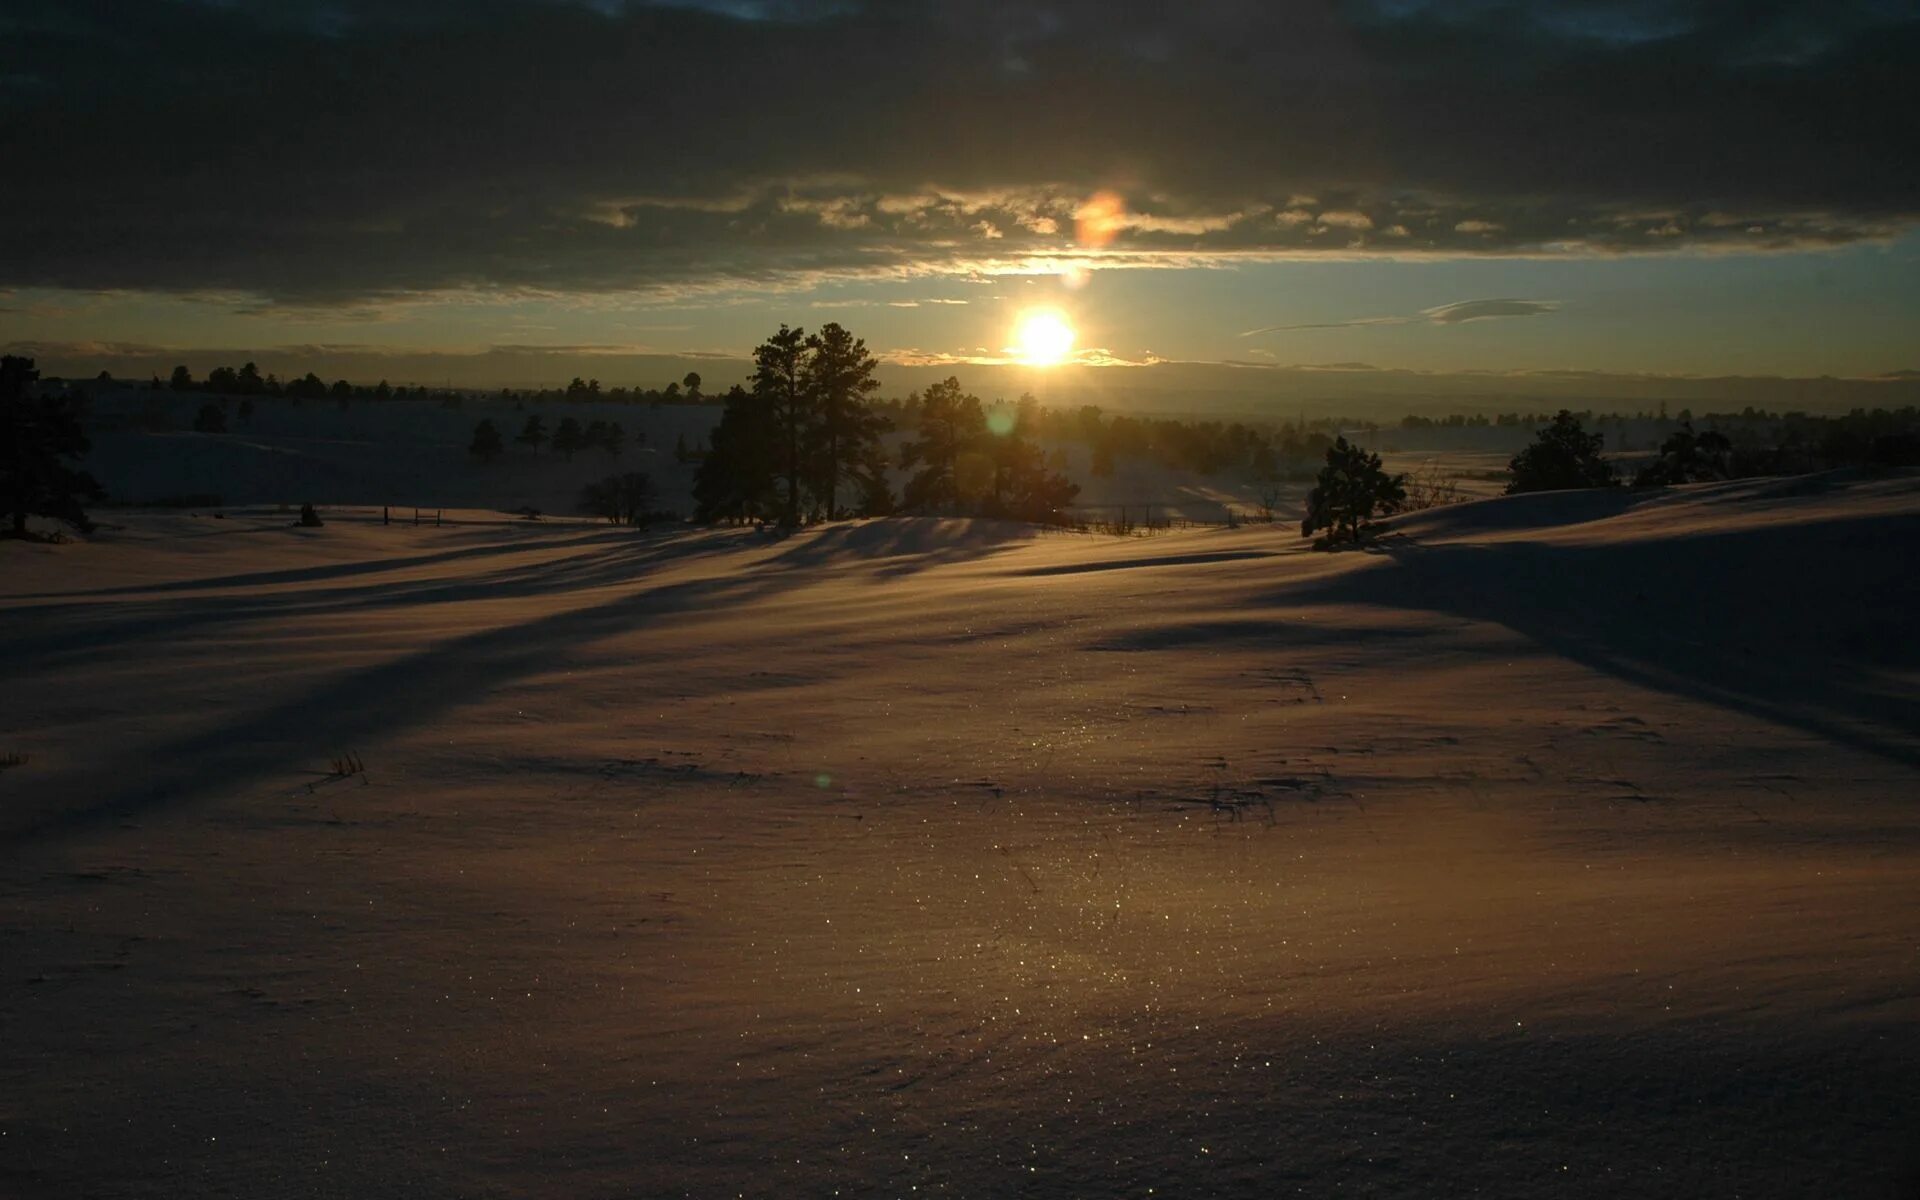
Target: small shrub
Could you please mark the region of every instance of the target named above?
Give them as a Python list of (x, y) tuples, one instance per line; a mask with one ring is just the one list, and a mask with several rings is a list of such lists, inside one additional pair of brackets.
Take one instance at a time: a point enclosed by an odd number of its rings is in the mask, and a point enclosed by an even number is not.
[(1441, 476), (1437, 466), (1430, 465), (1406, 477), (1406, 496), (1400, 507), (1404, 511), (1422, 511), (1457, 503), (1465, 499), (1457, 478)]
[(601, 517), (614, 524), (645, 525), (657, 515), (649, 508), (657, 496), (649, 476), (643, 472), (630, 472), (611, 476), (583, 488), (578, 503), (579, 510), (586, 514)]

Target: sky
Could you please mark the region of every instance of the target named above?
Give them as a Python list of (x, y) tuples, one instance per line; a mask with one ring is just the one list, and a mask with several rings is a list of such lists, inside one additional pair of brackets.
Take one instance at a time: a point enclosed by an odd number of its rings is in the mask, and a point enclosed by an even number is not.
[(525, 385), (587, 371), (627, 384), (706, 360), (726, 375), (775, 326), (840, 321), (901, 373), (1030, 370), (1019, 327), (1041, 309), (1073, 330), (1067, 377), (1257, 392), (1284, 377), (1419, 376), (1442, 390), (1470, 377), (1654, 377), (1904, 379), (1920, 362), (1920, 5), (1910, 0), (1229, 0), (996, 3), (977, 0), (10, 0), (0, 11), (0, 154), (17, 167), (0, 195), (0, 341), (68, 370), (183, 360), (203, 370), (236, 354), (311, 368)]

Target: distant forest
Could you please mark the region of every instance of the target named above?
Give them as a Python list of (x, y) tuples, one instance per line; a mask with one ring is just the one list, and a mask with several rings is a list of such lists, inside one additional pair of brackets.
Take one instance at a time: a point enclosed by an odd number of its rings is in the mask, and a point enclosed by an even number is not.
[[(429, 402), (457, 410), (473, 402), (493, 413), (574, 405), (694, 405), (718, 409), (718, 420), (704, 441), (681, 438), (672, 453), (695, 468), (695, 518), (704, 521), (764, 521), (793, 526), (816, 520), (906, 512), (998, 516), (1064, 524), (1080, 487), (1067, 477), (1066, 443), (1088, 446), (1092, 477), (1108, 477), (1125, 460), (1264, 483), (1323, 481), (1325, 464), (1353, 450), (1339, 439), (1354, 436), (1392, 453), (1396, 434), (1498, 428), (1543, 435), (1506, 473), (1522, 489), (1595, 485), (1616, 478), (1606, 458), (1639, 457), (1630, 477), (1638, 486), (1811, 471), (1846, 464), (1911, 465), (1920, 461), (1920, 408), (1858, 410), (1834, 417), (1746, 408), (1734, 412), (1646, 411), (1409, 415), (1394, 423), (1326, 418), (1257, 423), (1110, 413), (1095, 405), (1047, 408), (1030, 395), (984, 402), (953, 377), (903, 397), (879, 397), (875, 360), (854, 334), (831, 322), (811, 334), (784, 325), (755, 349), (751, 383), (709, 393), (696, 372), (660, 387), (603, 387), (599, 380), (575, 378), (564, 388), (485, 391), (325, 381), (313, 372), (285, 382), (249, 363), (217, 367), (199, 379), (184, 365), (142, 384), (116, 380), (104, 372), (89, 382), (44, 380), (37, 387), (69, 397), (82, 415), (90, 388), (109, 387), (211, 397), (192, 419), (197, 433), (224, 434), (235, 398), (241, 424), (250, 420), (257, 400), (330, 400), (344, 408), (363, 403)], [(619, 422), (559, 416), (551, 432), (537, 410), (504, 429), (490, 416), (475, 426), (470, 451), (483, 465), (507, 453), (509, 441), (536, 454), (546, 445), (562, 456), (597, 447), (618, 459), (627, 436)], [(629, 473), (588, 489), (581, 508), (634, 523), (652, 516), (650, 485)], [(908, 473), (897, 497), (888, 481), (894, 469)], [(1630, 428), (1641, 444), (1625, 445)]]
[[(1087, 405), (1065, 408), (1039, 405), (1025, 395), (1014, 402), (998, 399), (985, 403), (988, 412), (1012, 404), (1026, 415), (1022, 433), (1037, 440), (1078, 442), (1095, 447), (1095, 474), (1119, 459), (1148, 459), (1168, 466), (1210, 474), (1244, 468), (1260, 474), (1269, 454), (1277, 464), (1317, 460), (1342, 432), (1391, 441), (1394, 432), (1510, 428), (1531, 433), (1554, 419), (1553, 410), (1437, 415), (1407, 414), (1395, 422), (1337, 416), (1278, 420), (1270, 423), (1130, 415)], [(599, 379), (574, 378), (566, 387), (495, 390), (325, 381), (313, 372), (285, 382), (247, 362), (239, 367), (219, 366), (200, 379), (182, 364), (167, 378), (138, 382), (115, 378), (103, 370), (93, 381), (47, 379), (42, 386), (80, 390), (92, 385), (250, 398), (329, 399), (339, 402), (429, 401), (455, 409), (470, 403), (498, 402), (519, 408), (572, 403), (725, 407), (735, 391), (706, 392), (697, 372), (661, 386), (604, 386)], [(1624, 450), (1619, 432), (1631, 424), (1649, 425), (1658, 431), (1644, 449), (1651, 450), (1670, 431), (1686, 423), (1723, 432), (1738, 446), (1788, 441), (1817, 447), (1836, 437), (1850, 441), (1920, 430), (1920, 408), (1859, 408), (1838, 416), (1745, 407), (1735, 410), (1696, 412), (1663, 404), (1632, 411), (1572, 410), (1576, 417), (1613, 438), (1615, 450)], [(910, 429), (918, 420), (923, 398), (917, 391), (904, 397), (862, 396), (860, 404), (888, 418), (895, 428)]]

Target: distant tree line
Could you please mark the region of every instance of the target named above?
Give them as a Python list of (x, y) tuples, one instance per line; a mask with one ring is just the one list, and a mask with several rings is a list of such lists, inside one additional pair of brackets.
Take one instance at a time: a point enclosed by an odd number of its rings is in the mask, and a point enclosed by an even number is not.
[[(149, 389), (231, 396), (259, 396), (310, 399), (393, 401), (430, 400), (455, 408), (471, 397), (490, 395), (500, 401), (519, 405), (556, 402), (634, 404), (715, 404), (719, 401), (703, 394), (700, 374), (689, 372), (682, 380), (658, 389), (617, 387), (603, 390), (599, 380), (573, 379), (567, 387), (532, 390), (501, 388), (495, 394), (466, 389), (395, 386), (382, 379), (375, 385), (354, 384), (342, 378), (329, 383), (311, 371), (297, 379), (283, 381), (271, 373), (263, 374), (253, 361), (236, 368), (224, 366), (214, 368), (204, 379), (196, 379), (187, 365), (176, 366), (166, 382), (154, 376)], [(97, 379), (101, 384), (114, 382), (104, 370)]]
[(539, 404), (554, 403), (596, 403), (664, 405), (720, 405), (725, 398), (708, 396), (703, 390), (702, 377), (696, 372), (689, 372), (678, 382), (670, 382), (661, 388), (615, 386), (603, 389), (600, 380), (574, 377), (564, 389), (546, 389), (518, 392), (502, 388), (500, 398)]
[[(1920, 466), (1920, 409), (1898, 410), (1859, 410), (1837, 417), (1748, 413), (1728, 431), (1712, 427), (1696, 431), (1687, 412), (1661, 443), (1655, 456), (1641, 463), (1630, 479), (1635, 488), (1804, 473), (1847, 466), (1894, 468)], [(1622, 482), (1620, 464), (1604, 456), (1604, 434), (1586, 431), (1580, 415), (1562, 409), (1509, 464), (1508, 493), (1614, 486)]]
[[(331, 386), (311, 371), (300, 379), (283, 382), (274, 374), (262, 374), (255, 363), (248, 361), (238, 368), (223, 366), (214, 368), (204, 380), (196, 380), (186, 365), (175, 366), (166, 385), (172, 391), (186, 393), (190, 392), (238, 396), (275, 396), (299, 399), (352, 397), (361, 392), (371, 395), (379, 389), (357, 389), (345, 380), (336, 380)], [(382, 381), (380, 387), (386, 389), (385, 398), (391, 398), (395, 392)]]
[[(592, 420), (584, 425), (572, 415), (561, 419), (550, 434), (547, 429), (545, 418), (537, 413), (528, 416), (513, 441), (528, 448), (536, 458), (542, 445), (547, 445), (569, 462), (574, 454), (585, 450), (598, 449), (617, 459), (624, 450), (627, 434), (619, 421)], [(504, 453), (506, 447), (500, 430), (489, 417), (476, 423), (469, 446), (469, 452), (484, 463), (491, 463)], [(645, 436), (643, 432), (636, 435), (637, 444), (645, 445)]]

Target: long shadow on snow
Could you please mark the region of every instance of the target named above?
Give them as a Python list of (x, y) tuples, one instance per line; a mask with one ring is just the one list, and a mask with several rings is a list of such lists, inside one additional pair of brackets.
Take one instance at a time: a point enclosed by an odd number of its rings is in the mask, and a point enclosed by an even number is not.
[[(0, 837), (14, 843), (64, 833), (191, 800), (205, 792), (257, 782), (289, 768), (289, 741), (297, 738), (302, 748), (363, 744), (435, 718), (458, 704), (530, 674), (551, 670), (577, 647), (636, 628), (652, 617), (708, 611), (792, 589), (795, 578), (845, 560), (846, 554), (805, 544), (757, 563), (750, 573), (624, 591), (613, 599), (459, 637), (410, 655), (329, 681), (303, 696), (228, 725), (156, 747), (148, 757), (152, 770), (138, 783), (109, 790), (78, 807), (26, 820)], [(205, 600), (169, 602), (166, 613), (104, 629), (95, 625), (67, 637), (0, 647), (0, 651), (45, 659), (63, 643), (112, 654), (114, 639), (130, 636), (176, 637), (200, 624), (243, 619), (283, 620), (316, 612), (572, 592), (627, 582), (659, 560), (687, 561), (687, 547), (653, 545), (610, 556), (604, 552), (448, 583), (331, 589), (323, 610), (296, 597), (243, 598), (208, 615)], [(997, 532), (954, 539), (904, 529), (877, 544), (898, 547), (954, 548), (968, 555), (988, 553), (1016, 538)], [(693, 553), (746, 548), (738, 537), (721, 534), (700, 538)], [(51, 645), (46, 654), (28, 655), (34, 644)]]
[[(1393, 568), (1348, 571), (1286, 587), (1267, 598), (1275, 605), (1352, 603), (1427, 610), (1505, 626), (1569, 660), (1633, 683), (1794, 727), (1909, 766), (1920, 766), (1920, 698), (1876, 672), (1920, 668), (1920, 642), (1912, 637), (1914, 614), (1920, 611), (1920, 517), (1896, 514), (1657, 539), (1566, 546), (1524, 541), (1429, 545), (1392, 538), (1381, 547)], [(1259, 625), (1235, 636), (1256, 636)]]
[[(12, 636), (0, 637), (0, 659), (17, 672), (99, 656), (124, 657), (129, 646), (169, 643), (202, 628), (265, 620), (284, 622), (350, 610), (548, 596), (625, 583), (656, 563), (685, 561), (739, 547), (737, 540), (724, 534), (688, 539), (634, 541), (560, 559), (520, 565), (474, 577), (393, 582), (329, 588), (322, 591), (234, 597), (199, 597), (143, 603), (45, 605), (8, 611), (7, 627)], [(36, 617), (60, 624), (54, 632), (29, 628)]]
[(1279, 557), (1281, 553), (1273, 551), (1248, 550), (1244, 551), (1224, 551), (1177, 554), (1105, 562), (1034, 567), (1012, 572), (1015, 576), (1030, 577), (1045, 577), (1170, 566), (1196, 565), (1264, 558)]
[(884, 577), (898, 577), (935, 567), (983, 558), (1039, 537), (1040, 527), (1017, 522), (980, 519), (907, 517), (875, 519), (854, 524), (838, 524), (800, 538), (769, 561), (782, 569), (806, 569), (875, 561), (875, 572)]
[[(481, 576), (328, 588), (318, 592), (274, 596), (203, 597), (146, 604), (138, 600), (112, 604), (60, 603), (6, 609), (11, 636), (0, 636), (0, 659), (20, 671), (64, 661), (71, 655), (120, 655), (126, 645), (173, 639), (205, 626), (265, 619), (302, 618), (376, 605), (426, 604), (548, 595), (622, 583), (653, 563), (764, 545), (743, 531), (707, 531), (649, 537), (626, 534), (572, 538), (558, 545), (592, 551), (508, 568)], [(1008, 522), (900, 518), (831, 527), (806, 537), (758, 564), (756, 570), (794, 573), (882, 560), (875, 573), (890, 578), (987, 556), (1036, 536), (1035, 527)], [(467, 558), (472, 552), (458, 551), (435, 555), (311, 568), (312, 577), (347, 576)], [(284, 571), (128, 589), (138, 595), (173, 587), (182, 590), (289, 582)], [(56, 633), (27, 628), (36, 618), (64, 624)], [(522, 543), (511, 550), (539, 549)]]
[(253, 784), (290, 771), (296, 754), (333, 746), (365, 744), (436, 719), (458, 705), (529, 675), (552, 670), (579, 646), (637, 628), (664, 615), (705, 611), (746, 601), (787, 586), (784, 578), (755, 576), (696, 580), (626, 592), (609, 601), (450, 639), (425, 650), (330, 680), (301, 696), (226, 725), (158, 746), (147, 757), (148, 769), (140, 781), (106, 789), (65, 810), (32, 818), (0, 835), (0, 841), (18, 844), (189, 802), (208, 792)]
[[(77, 591), (26, 593), (8, 597), (8, 601), (78, 599), (271, 586), (286, 584), (313, 583), (368, 574), (381, 574), (463, 560), (553, 549), (575, 549), (634, 540), (633, 532), (598, 530), (584, 536), (572, 531), (544, 542), (532, 541), (497, 542), (413, 556), (321, 564), (315, 566)], [(279, 529), (262, 529), (242, 532), (276, 533)]]

